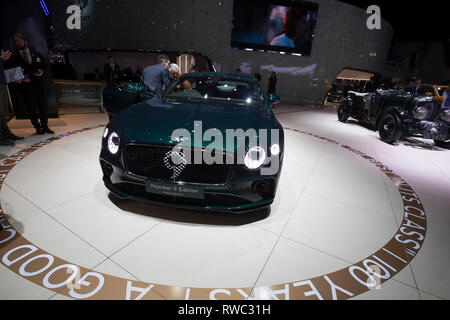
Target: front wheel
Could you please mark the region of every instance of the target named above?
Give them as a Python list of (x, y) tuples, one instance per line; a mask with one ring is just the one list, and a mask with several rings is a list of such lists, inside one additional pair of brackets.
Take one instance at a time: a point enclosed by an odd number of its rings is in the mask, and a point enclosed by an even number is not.
[(434, 140), (435, 145), (441, 148), (448, 149), (450, 149), (450, 141), (440, 141)]
[(345, 101), (341, 103), (339, 108), (338, 111), (338, 120), (341, 122), (345, 123), (348, 119), (350, 115), (350, 106), (349, 106), (347, 101)]
[(378, 129), (381, 140), (387, 143), (391, 144), (396, 142), (403, 136), (402, 122), (399, 118), (395, 113), (388, 113), (383, 115), (378, 124)]

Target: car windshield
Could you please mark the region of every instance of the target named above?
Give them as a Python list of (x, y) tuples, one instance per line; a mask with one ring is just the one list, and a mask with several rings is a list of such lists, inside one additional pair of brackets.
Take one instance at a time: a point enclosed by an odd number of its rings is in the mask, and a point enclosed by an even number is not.
[(436, 87), (437, 90), (439, 94), (439, 96), (443, 96), (444, 93), (447, 89), (447, 87)]
[(170, 85), (165, 91), (163, 97), (172, 99), (212, 101), (251, 106), (262, 106), (261, 95), (259, 88), (254, 81), (236, 78), (232, 78), (209, 76), (189, 76), (181, 78)]

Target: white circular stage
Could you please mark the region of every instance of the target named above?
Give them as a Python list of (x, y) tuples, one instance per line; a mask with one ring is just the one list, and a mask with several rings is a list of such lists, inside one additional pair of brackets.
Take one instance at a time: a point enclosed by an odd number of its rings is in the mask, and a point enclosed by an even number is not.
[[(418, 195), (405, 180), (376, 159), (375, 133), (369, 132), (368, 142), (351, 145), (345, 136), (340, 142), (328, 130), (315, 137), (294, 122), (302, 123), (301, 113), (279, 114), (285, 125), (285, 158), (276, 198), (270, 210), (262, 210), (251, 213), (233, 214), (189, 211), (116, 198), (104, 186), (98, 158), (104, 125), (64, 136), (24, 150), (4, 161), (0, 169), (5, 174), (0, 194), (2, 208), (10, 225), (10, 233), (2, 233), (0, 252), (3, 258), (2, 276), (8, 286), (21, 288), (21, 298), (137, 299), (324, 299), (372, 298), (398, 291), (407, 296), (417, 293), (416, 283), (409, 264), (420, 250), (424, 241), (427, 227), (425, 210)], [(368, 130), (347, 124), (347, 132)]]

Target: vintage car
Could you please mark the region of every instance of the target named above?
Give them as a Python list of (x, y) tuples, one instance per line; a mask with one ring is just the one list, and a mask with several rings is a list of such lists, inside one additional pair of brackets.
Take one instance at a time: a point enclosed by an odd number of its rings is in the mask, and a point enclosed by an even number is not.
[(338, 111), (338, 120), (345, 123), (350, 116), (378, 130), (380, 138), (385, 142), (391, 144), (396, 142), (401, 138), (405, 136), (413, 136), (417, 135), (427, 139), (433, 139), (436, 145), (443, 147), (447, 147), (450, 139), (449, 133), (450, 125), (450, 109), (441, 109), (439, 104), (431, 97), (424, 95), (412, 95), (401, 90), (378, 90), (374, 93), (359, 93), (350, 91), (347, 97), (340, 105)]
[[(125, 98), (117, 96), (117, 89), (109, 88), (106, 93), (117, 97), (117, 101), (124, 104), (121, 111), (109, 122), (104, 132), (100, 160), (105, 185), (115, 196), (158, 204), (197, 210), (223, 211), (235, 213), (246, 212), (270, 206), (274, 199), (282, 166), (284, 150), (284, 133), (282, 127), (273, 114), (271, 106), (279, 102), (279, 96), (265, 97), (258, 81), (254, 78), (241, 75), (217, 73), (189, 73), (182, 76), (165, 89), (161, 96), (146, 96), (140, 92), (122, 88)], [(205, 155), (213, 156), (216, 161), (209, 161)], [(228, 140), (229, 132), (238, 134)], [(141, 102), (129, 105), (135, 98)], [(120, 105), (114, 105), (115, 111), (120, 109)], [(112, 106), (105, 106), (111, 111)]]
[(440, 85), (436, 85), (422, 84), (417, 90), (417, 94), (430, 96), (433, 97), (441, 106), (443, 103), (443, 96), (444, 92), (448, 89), (448, 86)]

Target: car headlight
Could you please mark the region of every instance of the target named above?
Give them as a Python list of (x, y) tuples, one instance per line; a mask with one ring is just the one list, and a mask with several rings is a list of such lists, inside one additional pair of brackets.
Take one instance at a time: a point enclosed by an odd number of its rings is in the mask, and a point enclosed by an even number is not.
[(263, 165), (266, 158), (266, 153), (264, 149), (260, 147), (252, 147), (247, 153), (244, 160), (244, 163), (247, 168), (253, 170), (260, 168)]
[(446, 122), (449, 123), (450, 123), (450, 109), (446, 109), (446, 110), (441, 111), (441, 119)]
[(429, 109), (424, 106), (419, 106), (421, 105), (414, 107), (413, 113), (414, 117), (419, 120), (424, 120), (428, 117), (429, 113)]
[(271, 155), (276, 156), (279, 154), (281, 150), (279, 145), (277, 144), (273, 144), (271, 147), (270, 152), (271, 150)]
[(117, 133), (113, 132), (112, 132), (109, 137), (108, 140), (108, 144), (107, 144), (109, 152), (114, 155), (118, 153), (120, 143), (120, 139)]
[(103, 138), (106, 138), (108, 135), (109, 131), (107, 127), (106, 127), (103, 134)]

